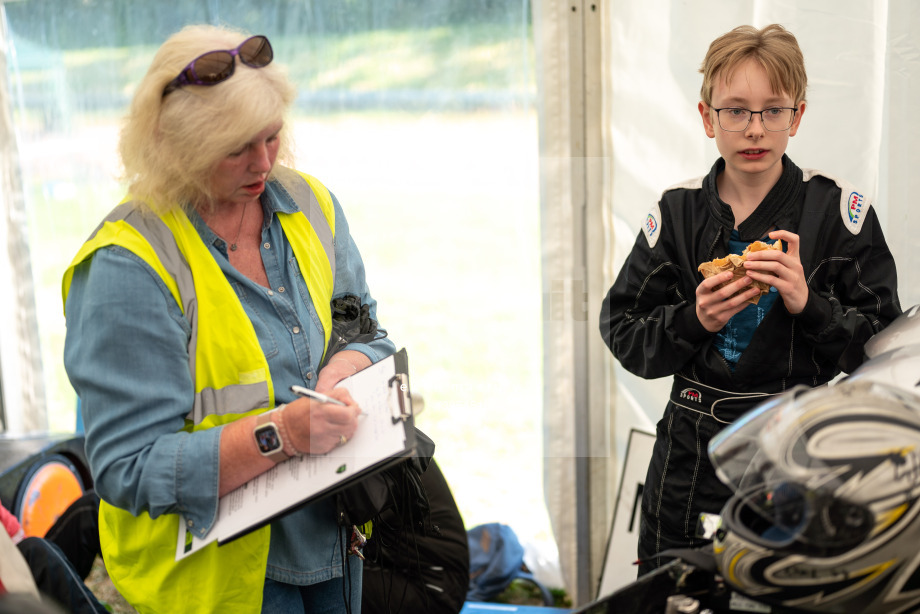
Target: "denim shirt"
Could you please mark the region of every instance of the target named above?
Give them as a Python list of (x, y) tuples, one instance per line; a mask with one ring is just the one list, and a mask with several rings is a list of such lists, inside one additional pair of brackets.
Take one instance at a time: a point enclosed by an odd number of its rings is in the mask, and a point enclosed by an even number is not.
[[(97, 491), (103, 499), (134, 514), (147, 511), (152, 518), (167, 513), (181, 513), (197, 527), (211, 529), (218, 511), (219, 441), (222, 426), (191, 433), (180, 431), (194, 402), (194, 382), (188, 368), (189, 324), (158, 274), (133, 253), (119, 246), (102, 248), (76, 268), (66, 305), (67, 323), (64, 357), (66, 371), (81, 401), (86, 434), (86, 450)], [(236, 292), (255, 329), (269, 366), (278, 405), (295, 400), (291, 385), (314, 387), (324, 348), (324, 336), (318, 316), (276, 212), (296, 212), (297, 206), (283, 189), (269, 181), (261, 200), (264, 212), (261, 253), (270, 288), (254, 283), (230, 265), (226, 244), (193, 212), (190, 219)], [(324, 499), (272, 520), (267, 576), (275, 580), (304, 586), (342, 575), (342, 543), (331, 499)], [(364, 265), (337, 199), (334, 195), (336, 268), (333, 297), (356, 293), (376, 320), (376, 305), (366, 285)], [(361, 351), (374, 363), (396, 351), (390, 339), (379, 339), (367, 344), (350, 344), (346, 349)]]

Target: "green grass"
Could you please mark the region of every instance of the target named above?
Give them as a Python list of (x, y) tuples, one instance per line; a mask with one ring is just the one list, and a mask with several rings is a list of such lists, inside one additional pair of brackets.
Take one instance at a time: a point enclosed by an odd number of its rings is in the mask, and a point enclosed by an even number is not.
[(289, 64), (291, 77), (305, 89), (346, 89), (352, 91), (399, 89), (427, 90), (448, 89), (471, 91), (503, 90), (508, 87), (531, 87), (534, 81), (521, 64), (525, 58), (532, 67), (532, 47), (506, 29), (493, 26), (476, 26), (461, 29), (440, 27), (426, 30), (377, 30), (344, 37), (331, 36), (302, 41), (284, 39), (279, 43), (278, 58)]
[[(541, 591), (531, 582), (525, 580), (517, 579), (512, 581), (508, 587), (494, 600), (499, 603), (534, 606), (544, 606), (544, 602)], [(566, 609), (572, 607), (572, 602), (570, 597), (564, 589), (549, 589), (554, 601), (551, 607)]]
[[(276, 61), (285, 65), (291, 78), (302, 92), (343, 91), (354, 93), (389, 91), (488, 92), (531, 91), (535, 88), (532, 68), (534, 60), (533, 47), (521, 28), (513, 29), (497, 25), (479, 24), (453, 28), (441, 27), (407, 30), (376, 30), (346, 35), (272, 37)], [(149, 45), (90, 48), (63, 52), (39, 50), (31, 46), (22, 51), (21, 65), (12, 76), (27, 98), (43, 99), (65, 110), (76, 105), (85, 108), (83, 101), (91, 100), (90, 109), (97, 105), (124, 105), (145, 73), (157, 48)], [(39, 54), (54, 56), (40, 61)]]

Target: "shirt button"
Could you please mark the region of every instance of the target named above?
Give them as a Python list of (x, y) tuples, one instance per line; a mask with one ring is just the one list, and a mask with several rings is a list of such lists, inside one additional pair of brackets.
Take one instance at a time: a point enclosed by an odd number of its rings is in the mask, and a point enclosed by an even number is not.
[(193, 521), (190, 519), (188, 519), (187, 522), (187, 526), (190, 528), (192, 528), (194, 525)]
[(271, 248), (271, 246), (269, 242), (267, 242), (263, 244), (263, 248), (267, 250)]
[(285, 292), (285, 288), (282, 286), (281, 285), (278, 289), (278, 292), (281, 293)]
[(308, 372), (306, 376), (306, 377), (308, 380), (312, 380), (313, 376), (313, 372)]
[(267, 292), (269, 296), (273, 296), (273, 291), (269, 289)]
[(292, 329), (292, 332), (295, 334), (299, 334), (300, 332), (300, 328), (296, 326)]

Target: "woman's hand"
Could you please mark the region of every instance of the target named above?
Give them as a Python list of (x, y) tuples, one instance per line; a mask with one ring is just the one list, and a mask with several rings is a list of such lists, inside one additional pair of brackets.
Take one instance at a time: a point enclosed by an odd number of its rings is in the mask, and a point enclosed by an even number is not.
[(287, 404), (283, 411), (283, 423), (291, 443), (296, 450), (305, 454), (323, 454), (342, 444), (353, 436), (358, 427), (358, 420), (361, 410), (346, 389), (341, 388), (327, 391), (327, 395), (344, 403), (344, 406), (331, 403), (324, 403), (304, 397)]
[(334, 354), (327, 364), (319, 373), (316, 387), (316, 391), (325, 393), (332, 389), (341, 380), (365, 368), (371, 364), (371, 360), (363, 353), (353, 350), (344, 350)]
[[(289, 403), (281, 410), (284, 434), (287, 443), (303, 454), (323, 454), (350, 439), (358, 428), (358, 420), (361, 410), (345, 388), (329, 391), (327, 395), (343, 402), (344, 406), (331, 403), (323, 403), (303, 397)], [(251, 416), (225, 425), (222, 429), (220, 444), (219, 495), (222, 496), (274, 466), (276, 462), (259, 453), (253, 433), (257, 416)]]
[(762, 250), (748, 254), (744, 266), (749, 277), (775, 287), (782, 298), (788, 312), (793, 315), (801, 313), (804, 309), (808, 298), (809, 292), (799, 254), (800, 237), (786, 230), (777, 230), (769, 233), (769, 237), (774, 240), (780, 239), (787, 244), (787, 251), (771, 250)]
[[(329, 403), (323, 403), (304, 397), (299, 398), (287, 404), (283, 411), (283, 426), (290, 444), (298, 451), (305, 454), (324, 454), (351, 438), (359, 426), (358, 420), (361, 410), (347, 390), (333, 388), (339, 381), (370, 365), (372, 361), (360, 351), (344, 350), (335, 354), (326, 366), (319, 373), (316, 390), (345, 403), (345, 406)], [(221, 438), (221, 464), (219, 492), (222, 496), (273, 466), (274, 462), (258, 453), (252, 433), (255, 423), (255, 416), (228, 424), (223, 427)]]
[(722, 329), (731, 317), (748, 306), (747, 300), (757, 295), (760, 291), (755, 287), (749, 287), (752, 283), (752, 278), (745, 276), (738, 279), (719, 289), (719, 285), (730, 281), (733, 277), (732, 271), (726, 271), (703, 280), (696, 290), (696, 313), (699, 320), (705, 329), (714, 333)]

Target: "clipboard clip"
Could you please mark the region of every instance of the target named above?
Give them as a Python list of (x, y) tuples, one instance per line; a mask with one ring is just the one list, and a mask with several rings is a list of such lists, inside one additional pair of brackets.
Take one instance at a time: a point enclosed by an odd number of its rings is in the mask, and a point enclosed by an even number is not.
[(400, 421), (404, 422), (412, 416), (411, 396), (409, 390), (408, 379), (408, 375), (403, 373), (397, 373), (388, 380), (388, 399), (391, 412), (391, 417), (394, 424)]

